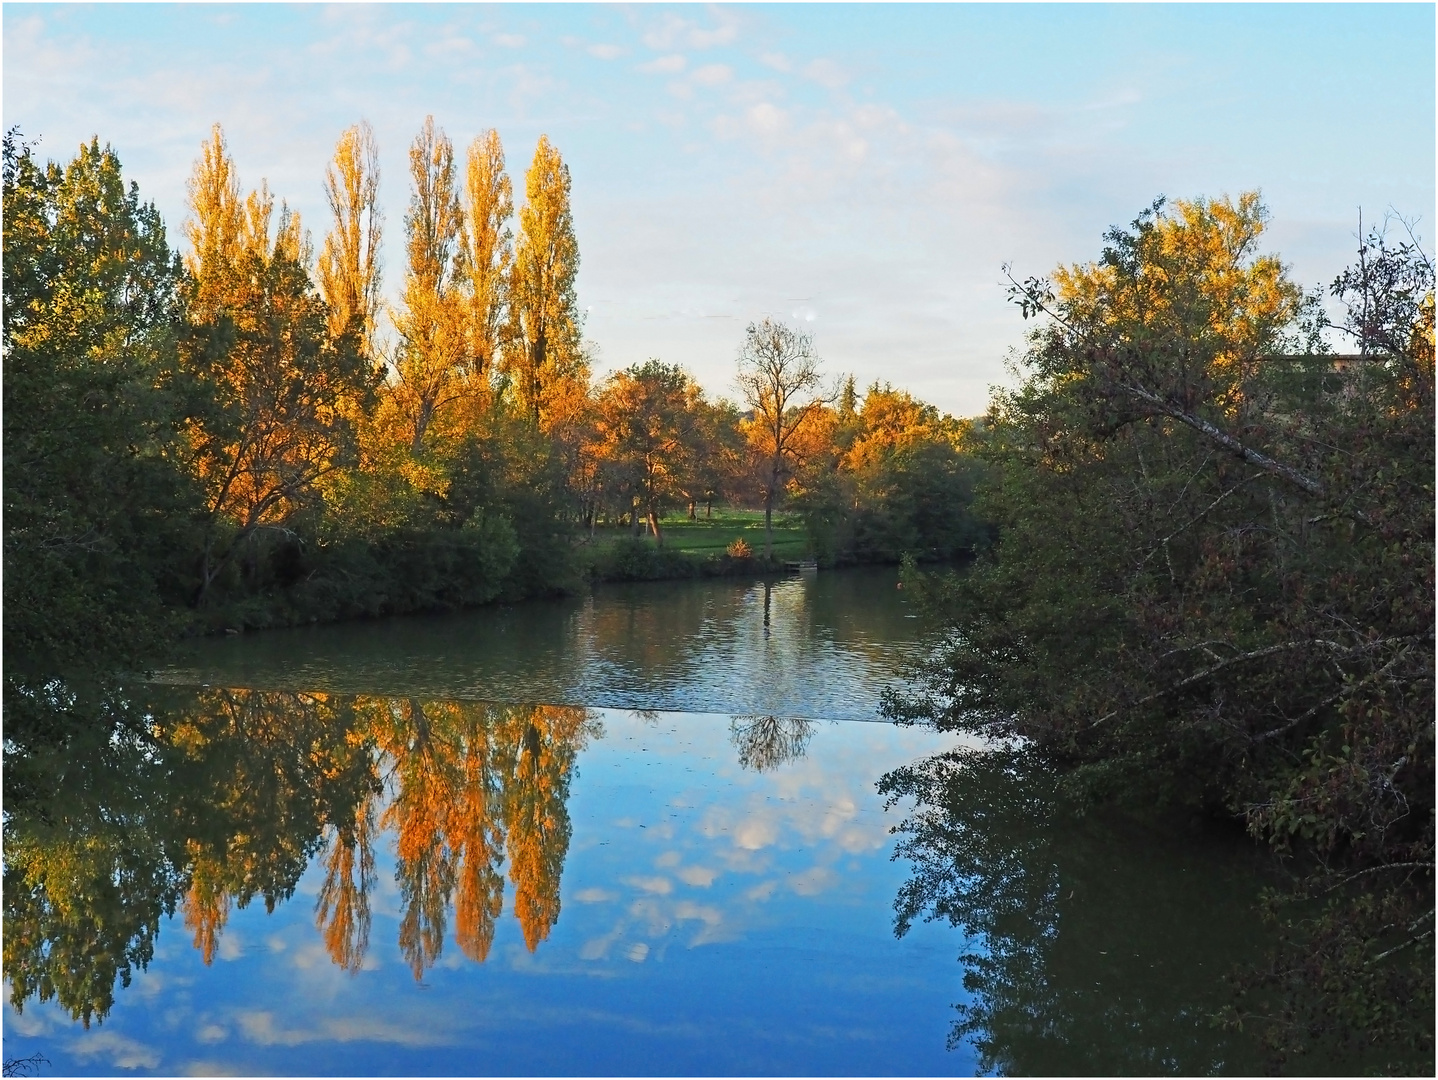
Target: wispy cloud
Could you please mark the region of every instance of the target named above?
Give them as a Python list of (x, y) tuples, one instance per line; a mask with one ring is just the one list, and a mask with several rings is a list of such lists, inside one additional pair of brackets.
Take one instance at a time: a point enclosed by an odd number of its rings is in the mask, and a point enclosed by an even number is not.
[(670, 54), (638, 65), (638, 70), (645, 73), (654, 74), (673, 74), (683, 71), (686, 65), (686, 58), (681, 54)]

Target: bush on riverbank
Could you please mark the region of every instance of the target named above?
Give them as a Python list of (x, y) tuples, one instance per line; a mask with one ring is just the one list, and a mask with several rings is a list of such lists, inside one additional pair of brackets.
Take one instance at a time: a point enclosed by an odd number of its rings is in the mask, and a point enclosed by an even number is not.
[(777, 556), (767, 559), (761, 554), (735, 556), (726, 551), (719, 554), (697, 554), (669, 547), (660, 547), (643, 538), (624, 538), (596, 551), (589, 567), (592, 580), (610, 582), (673, 580), (713, 577), (743, 576), (782, 573), (785, 569), (785, 560)]

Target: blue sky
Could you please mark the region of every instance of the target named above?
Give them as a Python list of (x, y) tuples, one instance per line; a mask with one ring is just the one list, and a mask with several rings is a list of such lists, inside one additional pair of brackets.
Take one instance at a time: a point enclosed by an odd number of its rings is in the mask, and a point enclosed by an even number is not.
[(1023, 323), (1004, 297), (1000, 265), (1010, 261), (1020, 276), (1096, 256), (1105, 227), (1130, 220), (1159, 193), (1183, 198), (1261, 188), (1274, 218), (1269, 241), (1307, 286), (1330, 281), (1350, 256), (1359, 207), (1371, 219), (1391, 208), (1422, 219), (1418, 232), (1431, 240), (1434, 210), (1435, 30), (1433, 5), (1101, 5), (383, 6), (4, 6), (4, 123), (41, 138), (41, 155), (64, 158), (93, 133), (116, 145), (128, 174), (159, 206), (179, 243), (188, 170), (211, 123), (222, 122), (246, 185), (266, 179), (320, 238), (327, 226), (320, 177), (340, 130), (364, 116), (380, 139), (387, 230), (386, 289), (394, 297), (401, 280), (406, 148), (429, 112), (461, 148), (486, 127), (500, 131), (517, 191), (540, 133), (558, 145), (571, 169), (581, 261), (579, 291), (601, 372), (653, 357), (686, 365), (710, 390), (730, 394), (734, 355), (746, 321), (772, 314), (812, 329), (827, 371), (893, 381), (960, 415), (982, 411), (990, 384), (1010, 381), (1003, 357), (1022, 342)]

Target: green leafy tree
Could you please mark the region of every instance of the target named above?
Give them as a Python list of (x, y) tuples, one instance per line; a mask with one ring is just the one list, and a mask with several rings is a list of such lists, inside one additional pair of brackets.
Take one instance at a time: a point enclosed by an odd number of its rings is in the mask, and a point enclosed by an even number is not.
[(1385, 312), (1348, 320), (1360, 352), (1336, 359), (1322, 352), (1316, 298), (1305, 299), (1277, 259), (1257, 251), (1266, 216), (1255, 195), (1238, 199), (1157, 204), (1127, 229), (1111, 229), (1101, 261), (1015, 285), (1015, 299), (1038, 320), (1019, 389), (995, 396), (979, 446), (992, 469), (977, 506), (998, 528), (998, 544), (974, 573), (937, 585), (932, 594), (951, 628), (916, 694), (891, 701), (891, 712), (997, 738), (1019, 737), (1069, 767), (1064, 783), (1095, 797), (1176, 801), (1242, 817), (1254, 834), (1282, 847), (1294, 845), (1359, 878), (1323, 877), (1347, 913), (1304, 931), (1331, 951), (1286, 988), (1328, 986), (1318, 1021), (1288, 1024), (1279, 1040), (1290, 1051), (1315, 1031), (1352, 1036), (1372, 1022), (1395, 1047), (1432, 1044), (1391, 1005), (1396, 978), (1409, 998), (1431, 999), (1433, 616), (1432, 267), (1415, 245), (1365, 238), (1363, 261), (1335, 285), (1357, 313)]
[(92, 681), (117, 668), (141, 669), (161, 651), (175, 626), (170, 608), (183, 586), (177, 569), (192, 551), (191, 515), (196, 511), (196, 492), (176, 466), (177, 434), (188, 402), (177, 386), (176, 334), (182, 273), (157, 211), (124, 183), (117, 155), (92, 140), (69, 165), (40, 165), (12, 130), (4, 141), (4, 235), (5, 699), (7, 735), (71, 703), (79, 681)]

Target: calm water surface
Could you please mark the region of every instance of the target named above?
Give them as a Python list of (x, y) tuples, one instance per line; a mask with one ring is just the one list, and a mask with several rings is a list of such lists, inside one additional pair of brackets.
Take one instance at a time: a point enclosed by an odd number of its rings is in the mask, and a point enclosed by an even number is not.
[(686, 583), (599, 590), (592, 598), (448, 616), (204, 641), (143, 695), (153, 734), (31, 756), (26, 800), (6, 800), (4, 1056), (44, 1053), (56, 1073), (763, 1074), (1185, 1073), (1254, 1071), (1249, 1046), (1207, 1020), (1228, 998), (1222, 974), (1261, 943), (1249, 904), (1259, 877), (1233, 845), (1199, 835), (1170, 839), (1056, 814), (1043, 777), (997, 755), (968, 753), (949, 737), (872, 722), (881, 690), (923, 635), (891, 573), (861, 572), (760, 583)]

